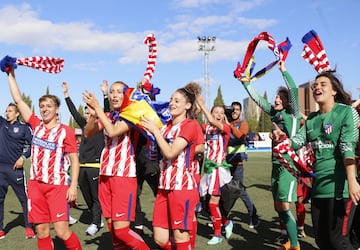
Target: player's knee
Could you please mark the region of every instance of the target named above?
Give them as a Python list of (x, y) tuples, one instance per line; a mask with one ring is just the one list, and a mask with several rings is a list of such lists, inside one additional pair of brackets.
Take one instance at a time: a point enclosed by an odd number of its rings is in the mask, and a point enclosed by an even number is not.
[(37, 237), (40, 239), (47, 238), (50, 234), (50, 225), (44, 224), (39, 224), (35, 226), (35, 230), (37, 234)]
[(154, 233), (154, 239), (155, 243), (159, 246), (165, 246), (167, 244), (172, 244), (169, 242), (169, 238), (168, 235), (158, 234)]
[(54, 230), (57, 237), (61, 239), (62, 240), (66, 240), (70, 237), (72, 232), (68, 226), (64, 225), (58, 225), (60, 224), (55, 225), (57, 223), (54, 223)]

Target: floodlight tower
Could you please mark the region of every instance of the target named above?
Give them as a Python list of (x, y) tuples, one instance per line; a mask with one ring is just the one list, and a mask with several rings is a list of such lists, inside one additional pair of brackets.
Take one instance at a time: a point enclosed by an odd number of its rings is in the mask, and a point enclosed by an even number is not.
[(214, 36), (201, 36), (203, 37), (198, 36), (198, 41), (199, 47), (198, 45), (198, 50), (204, 52), (204, 80), (203, 89), (206, 107), (209, 109), (211, 108), (210, 105), (210, 83), (209, 62), (209, 55), (210, 51), (215, 51), (216, 49), (215, 45), (216, 37)]

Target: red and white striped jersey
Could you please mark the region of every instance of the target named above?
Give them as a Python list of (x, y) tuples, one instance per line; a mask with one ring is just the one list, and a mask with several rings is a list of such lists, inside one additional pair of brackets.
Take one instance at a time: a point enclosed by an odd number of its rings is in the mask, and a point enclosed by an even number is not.
[(32, 152), (30, 174), (30, 180), (35, 180), (54, 185), (69, 185), (71, 180), (68, 171), (70, 167), (70, 162), (68, 159), (68, 153), (78, 153), (77, 148), (74, 131), (69, 127), (60, 123), (56, 126), (50, 129), (46, 128), (41, 120), (34, 114), (32, 114), (29, 120), (30, 127), (33, 129)]
[(176, 158), (169, 160), (163, 158), (160, 162), (160, 170), (159, 189), (172, 190), (191, 190), (197, 187), (196, 185), (192, 170), (193, 165), (197, 134), (196, 131), (197, 121), (190, 119), (186, 119), (181, 122), (177, 124), (173, 125), (170, 120), (162, 129), (162, 134), (166, 141), (171, 145), (176, 138), (181, 137), (185, 139), (188, 143), (186, 147), (183, 150)]
[[(109, 137), (107, 131), (103, 129), (105, 144), (104, 148), (101, 155), (101, 160), (100, 175), (111, 176), (136, 177), (136, 172), (135, 153), (134, 148), (132, 142), (132, 133), (134, 132), (130, 127), (130, 130), (122, 135), (113, 137)], [(115, 124), (119, 122), (124, 122), (122, 121), (116, 121)]]
[(208, 124), (204, 124), (202, 125), (205, 132), (206, 142), (206, 158), (209, 160), (213, 161), (218, 164), (222, 163), (225, 159), (227, 147), (230, 136), (230, 131), (231, 133), (230, 126), (224, 122), (223, 127), (223, 131), (221, 131), (217, 128)]

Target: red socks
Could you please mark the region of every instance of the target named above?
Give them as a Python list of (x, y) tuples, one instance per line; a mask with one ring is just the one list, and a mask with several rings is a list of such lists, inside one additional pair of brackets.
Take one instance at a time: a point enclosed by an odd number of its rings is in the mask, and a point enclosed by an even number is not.
[(53, 250), (54, 248), (53, 242), (51, 236), (48, 236), (48, 237), (40, 239), (40, 238), (37, 239), (37, 243), (38, 247), (39, 250)]
[(170, 240), (169, 241), (165, 243), (165, 244), (160, 246), (161, 249), (166, 250), (172, 250), (172, 244)]
[(297, 221), (297, 226), (299, 227), (303, 227), (305, 222), (306, 210), (305, 205), (301, 203), (302, 204), (296, 203), (296, 207)]
[(129, 249), (125, 243), (124, 243), (118, 239), (117, 238), (114, 232), (113, 225), (112, 223), (107, 223), (109, 232), (110, 232), (112, 241), (112, 244), (114, 248), (114, 250), (127, 250)]
[(190, 250), (195, 248), (192, 248), (190, 241), (186, 242), (176, 243), (175, 244), (176, 247), (174, 248), (173, 249), (172, 244), (170, 240), (168, 242), (163, 245), (162, 245), (159, 247), (163, 250), (174, 250), (172, 249), (181, 250)]
[(114, 233), (116, 236), (116, 238), (123, 242), (124, 242), (130, 247), (133, 249), (145, 250), (149, 250), (150, 249), (141, 237), (135, 232), (130, 229), (130, 227), (126, 227), (124, 228), (118, 229), (114, 229)]
[(189, 240), (188, 242), (186, 242), (176, 243), (176, 250), (191, 250), (191, 245)]
[(218, 204), (210, 203), (209, 204), (209, 208), (213, 225), (214, 233), (215, 236), (221, 236), (221, 215), (220, 211), (219, 206)]
[(194, 221), (193, 219), (192, 225), (192, 229), (190, 233), (190, 241), (192, 249), (195, 249), (196, 239), (197, 231), (197, 227), (198, 223), (196, 219)]
[(228, 218), (224, 217), (222, 217), (222, 225), (227, 226), (229, 222)]
[(281, 231), (284, 230), (286, 230), (286, 228), (283, 222), (280, 220), (279, 223), (279, 227)]
[(68, 239), (63, 241), (65, 246), (66, 246), (67, 249), (72, 250), (82, 250), (82, 248), (79, 240), (77, 236), (73, 231)]

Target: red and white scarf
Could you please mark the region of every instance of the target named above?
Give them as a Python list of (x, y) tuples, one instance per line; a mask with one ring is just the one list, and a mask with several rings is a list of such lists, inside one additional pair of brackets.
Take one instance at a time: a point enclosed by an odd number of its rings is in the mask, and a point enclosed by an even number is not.
[(16, 69), (18, 65), (28, 66), (29, 67), (43, 71), (49, 73), (55, 74), (61, 72), (64, 67), (64, 59), (60, 58), (56, 58), (47, 56), (37, 56), (22, 58), (16, 58), (8, 56), (6, 56), (0, 61), (1, 69), (4, 72), (9, 72), (10, 68), (12, 68)]
[[(292, 45), (288, 38), (284, 41), (276, 45), (274, 38), (267, 32), (262, 32), (250, 41), (245, 56), (243, 60), (242, 65), (238, 61), (237, 67), (234, 72), (234, 77), (238, 79), (242, 79), (246, 81), (252, 81), (258, 79), (269, 71), (281, 60), (286, 60), (289, 51)], [(260, 41), (267, 41), (268, 48), (272, 51), (276, 59), (270, 63), (262, 69), (252, 76), (251, 76), (255, 63), (253, 55), (259, 42)]]
[(146, 36), (143, 43), (149, 47), (148, 62), (144, 76), (148, 81), (150, 81), (153, 75), (155, 70), (155, 66), (157, 57), (157, 44), (156, 39), (154, 34), (150, 34)]
[(64, 59), (60, 58), (56, 58), (47, 56), (33, 56), (35, 57), (20, 58), (16, 61), (18, 65), (22, 65), (41, 70), (48, 73), (52, 73), (55, 74), (61, 72), (64, 67)]
[(326, 71), (331, 71), (331, 69), (330, 64), (328, 59), (323, 45), (318, 35), (314, 30), (311, 30), (303, 36), (302, 41), (305, 44), (301, 55), (305, 60), (313, 66), (315, 70), (319, 73)]
[[(314, 177), (315, 175), (311, 167), (314, 159), (313, 158), (313, 154), (311, 150), (312, 149), (307, 148), (308, 152), (304, 153), (304, 159), (302, 159), (295, 153), (294, 149), (290, 147), (288, 138), (284, 138), (286, 139), (282, 142), (273, 147), (273, 156), (278, 160), (280, 164), (286, 168), (296, 179), (300, 176)], [(294, 169), (290, 164), (283, 156), (284, 153), (287, 153), (290, 157), (294, 163), (294, 164), (297, 169)]]
[(156, 95), (160, 93), (160, 89), (159, 88), (155, 88), (151, 82), (150, 81), (155, 71), (155, 68), (157, 56), (157, 44), (156, 39), (154, 33), (147, 35), (144, 40), (144, 44), (148, 46), (149, 47), (148, 60), (147, 66), (145, 71), (143, 80), (141, 81), (141, 85), (142, 89), (149, 93), (150, 93), (155, 96)]

